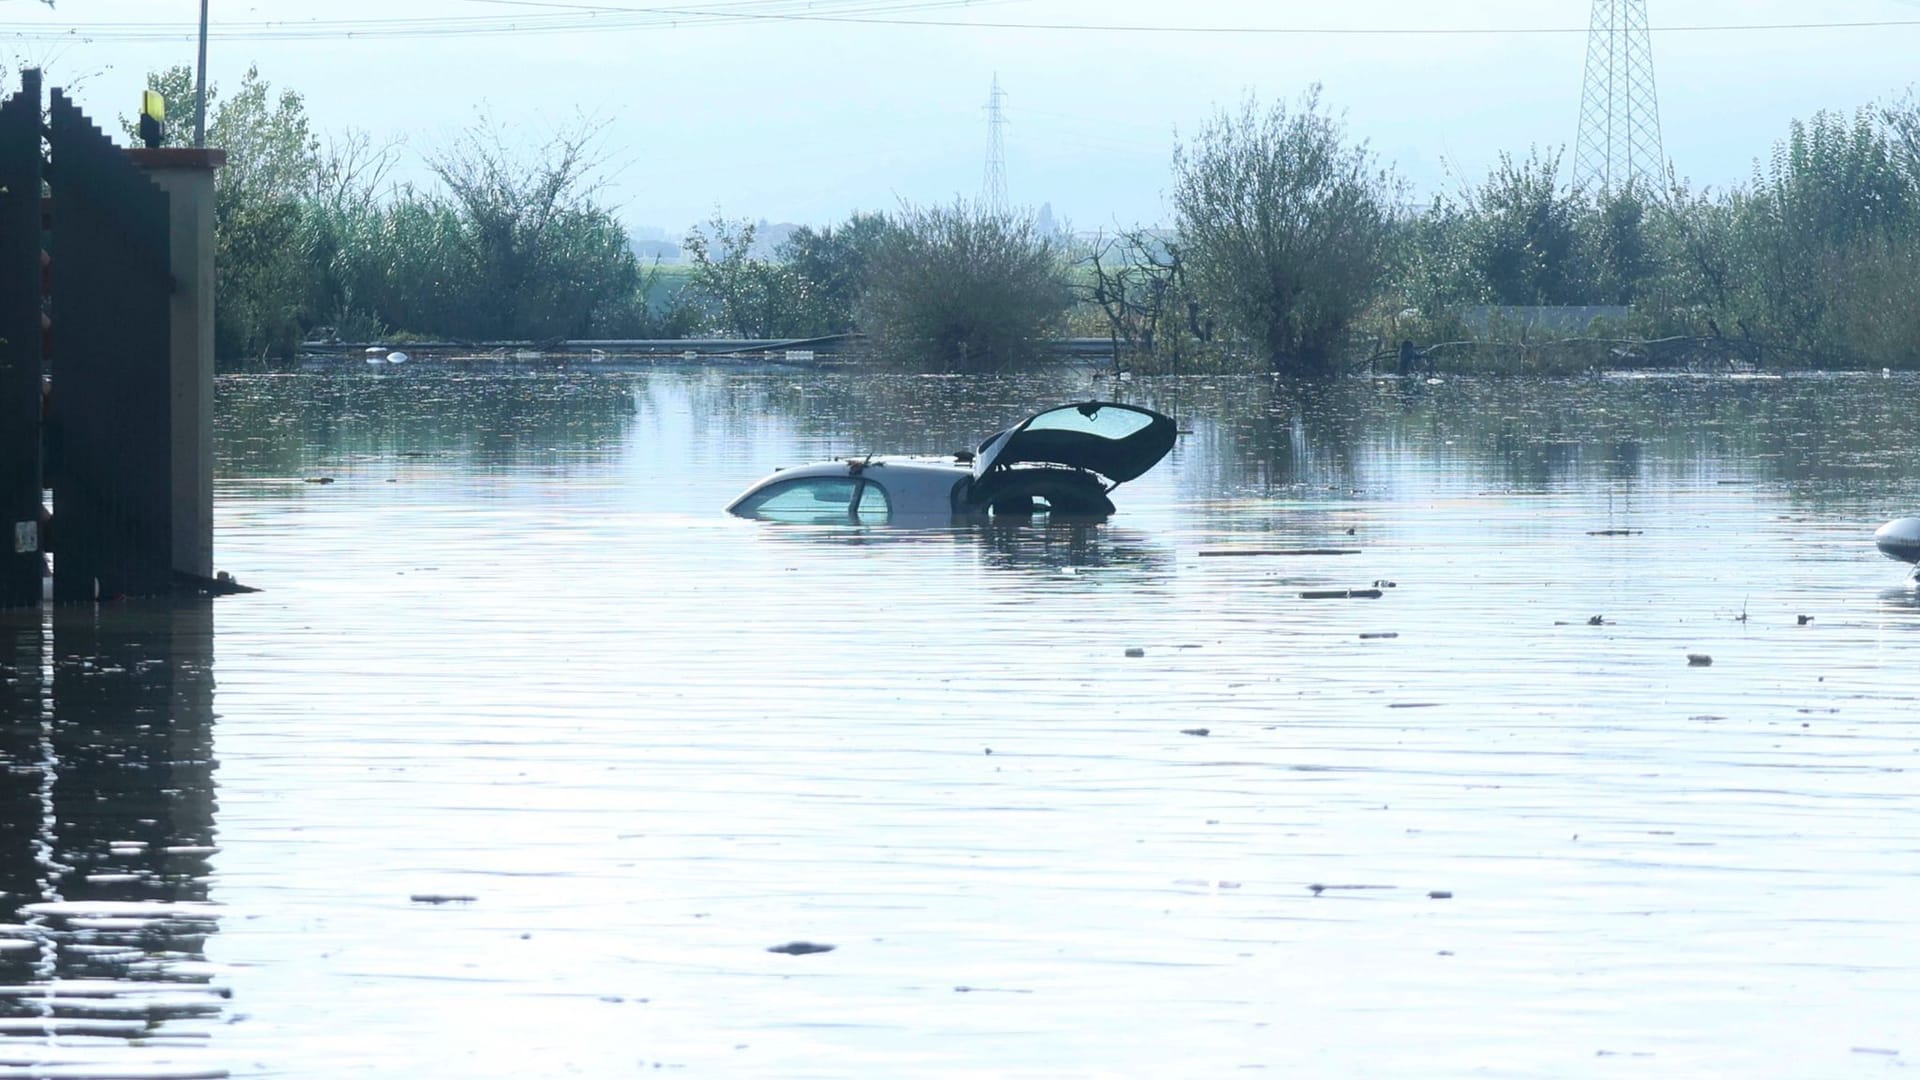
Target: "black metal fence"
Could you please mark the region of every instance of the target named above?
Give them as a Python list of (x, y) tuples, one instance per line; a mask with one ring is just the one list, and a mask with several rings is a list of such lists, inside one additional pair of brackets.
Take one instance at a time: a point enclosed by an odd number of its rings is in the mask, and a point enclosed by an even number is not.
[[(10, 533), (0, 580), (0, 607), (40, 602), (44, 551), (52, 551), (56, 602), (165, 593), (173, 587), (169, 298), (172, 292), (168, 197), (57, 88), (43, 123), (38, 72), (23, 74), (21, 90), (0, 106), (0, 508)], [(52, 490), (53, 519), (42, 521), (43, 485)]]

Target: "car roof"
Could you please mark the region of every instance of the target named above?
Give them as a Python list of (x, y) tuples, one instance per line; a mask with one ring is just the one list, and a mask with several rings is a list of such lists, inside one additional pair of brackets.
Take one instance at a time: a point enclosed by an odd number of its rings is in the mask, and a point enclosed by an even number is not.
[(801, 477), (860, 475), (870, 469), (888, 471), (894, 473), (915, 473), (947, 476), (969, 472), (971, 467), (952, 457), (878, 456), (847, 458), (808, 463), (779, 469), (767, 480)]

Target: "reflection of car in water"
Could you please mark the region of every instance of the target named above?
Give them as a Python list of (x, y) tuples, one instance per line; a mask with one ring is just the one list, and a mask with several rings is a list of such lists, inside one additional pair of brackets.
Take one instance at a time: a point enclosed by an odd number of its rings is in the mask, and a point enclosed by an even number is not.
[(1915, 575), (1920, 577), (1920, 517), (1909, 517), (1888, 522), (1877, 530), (1874, 538), (1876, 546), (1880, 552), (1890, 558), (1916, 565)]
[(982, 516), (1018, 518), (1045, 512), (1056, 518), (1102, 518), (1114, 512), (1111, 489), (1148, 472), (1171, 448), (1177, 431), (1171, 418), (1141, 407), (1108, 402), (1089, 402), (1045, 410), (985, 440), (976, 450), (947, 457), (875, 456), (822, 462), (781, 470), (753, 485), (726, 508), (735, 515), (769, 521), (815, 524), (883, 524), (931, 526)]

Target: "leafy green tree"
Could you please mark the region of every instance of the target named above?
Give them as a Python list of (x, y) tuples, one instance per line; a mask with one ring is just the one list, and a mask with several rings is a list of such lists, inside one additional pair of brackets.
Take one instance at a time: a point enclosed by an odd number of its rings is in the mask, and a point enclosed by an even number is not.
[(1822, 111), (1806, 122), (1796, 121), (1747, 189), (1734, 193), (1728, 202), (1732, 220), (1723, 257), (1734, 285), (1728, 298), (1737, 318), (1761, 337), (1817, 363), (1844, 362), (1860, 354), (1849, 338), (1850, 324), (1838, 312), (1859, 307), (1857, 291), (1870, 279), (1878, 292), (1895, 281), (1888, 273), (1859, 274), (1865, 265), (1897, 266), (1893, 251), (1914, 243), (1920, 198), (1894, 133), (1867, 110), (1848, 117)]
[(682, 244), (694, 266), (687, 288), (708, 311), (710, 324), (720, 335), (745, 339), (802, 336), (813, 332), (806, 314), (812, 306), (808, 282), (781, 265), (759, 258), (752, 253), (758, 228), (749, 220), (731, 221), (717, 215), (708, 224), (689, 231)]
[(312, 290), (313, 259), (306, 227), (307, 208), (316, 191), (319, 151), (300, 93), (274, 89), (251, 67), (235, 92), (210, 111), (209, 144), (227, 150), (227, 163), (216, 180), (216, 347), (220, 356), (290, 355), (299, 340)]
[(1561, 153), (1542, 154), (1537, 150), (1522, 162), (1504, 154), (1483, 185), (1469, 195), (1465, 216), (1468, 264), (1479, 280), (1483, 300), (1502, 305), (1574, 305), (1594, 302), (1592, 276), (1584, 255), (1580, 227), (1585, 208), (1579, 194), (1559, 184)]
[(1250, 97), (1237, 113), (1219, 113), (1194, 139), (1175, 148), (1173, 199), (1182, 246), (1195, 284), (1236, 335), (1250, 343), (1271, 370), (1323, 373), (1334, 365), (1349, 327), (1376, 297), (1389, 268), (1388, 242), (1393, 235), (1391, 201), (1397, 186), (1364, 144), (1349, 144), (1343, 124), (1324, 109), (1316, 86), (1293, 109), (1278, 103), (1263, 109)]
[(883, 214), (855, 213), (839, 226), (827, 226), (817, 229), (804, 225), (794, 231), (776, 252), (789, 271), (805, 283), (805, 294), (810, 303), (807, 310), (798, 314), (798, 321), (809, 335), (847, 332), (855, 328), (855, 310), (867, 280), (873, 254), (885, 237), (889, 223)]
[(1644, 298), (1664, 268), (1665, 258), (1649, 221), (1646, 196), (1638, 186), (1630, 185), (1622, 189), (1603, 192), (1589, 209), (1583, 226), (1592, 276), (1591, 298), (1596, 302), (1629, 306)]
[(998, 212), (958, 201), (950, 206), (906, 208), (892, 218), (870, 256), (867, 285), (857, 306), (857, 318), (885, 359), (911, 367), (958, 371), (1002, 370), (1035, 359), (1062, 323), (1069, 299), (1064, 255), (1053, 237), (1040, 234), (1031, 215)]

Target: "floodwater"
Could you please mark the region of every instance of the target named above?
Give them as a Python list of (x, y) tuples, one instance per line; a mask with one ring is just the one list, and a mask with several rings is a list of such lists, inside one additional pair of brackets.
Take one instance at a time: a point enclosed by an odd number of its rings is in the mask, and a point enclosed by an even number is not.
[[(9, 616), (0, 625), (0, 1076), (139, 1077), (912, 1076), (1840, 1076), (1885, 1074), (1920, 1059), (1920, 600), (1868, 538), (1880, 521), (1920, 511), (1920, 384), (1882, 378), (1490, 380), (1290, 387), (1230, 378), (1099, 383), (1083, 372), (985, 381), (737, 371), (458, 376), (408, 372), (223, 380), (218, 564), (265, 592), (176, 608), (136, 605)], [(772, 466), (836, 454), (953, 450), (1041, 406), (1093, 395), (1157, 405), (1188, 430), (1165, 464), (1115, 495), (1121, 513), (1100, 528), (996, 527), (927, 532), (768, 526), (726, 519), (718, 507)], [(1213, 555), (1303, 547), (1357, 550), (1341, 556)], [(1379, 599), (1302, 599), (1302, 592), (1376, 588)]]

